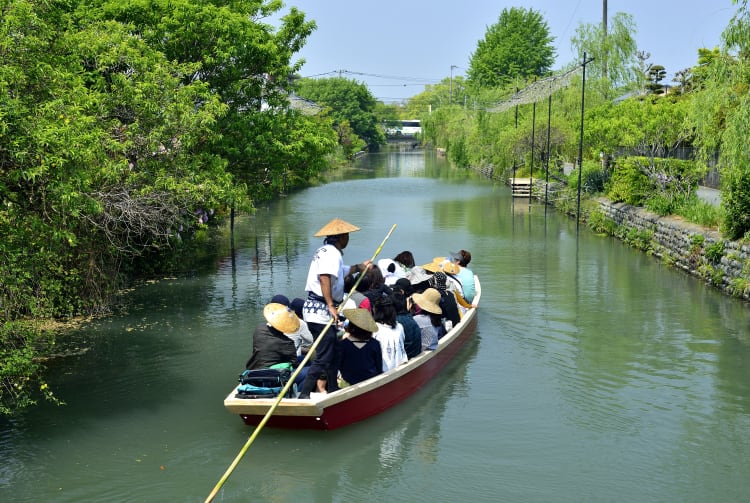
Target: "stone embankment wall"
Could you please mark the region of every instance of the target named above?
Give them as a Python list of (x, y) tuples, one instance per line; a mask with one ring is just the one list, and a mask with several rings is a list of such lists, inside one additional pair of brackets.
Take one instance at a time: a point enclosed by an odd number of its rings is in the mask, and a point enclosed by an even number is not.
[(724, 240), (719, 232), (704, 228), (675, 217), (663, 217), (642, 208), (620, 203), (614, 203), (605, 199), (596, 200), (604, 216), (614, 224), (611, 229), (612, 233), (622, 239), (701, 279), (731, 295), (745, 299), (750, 299), (750, 243)]

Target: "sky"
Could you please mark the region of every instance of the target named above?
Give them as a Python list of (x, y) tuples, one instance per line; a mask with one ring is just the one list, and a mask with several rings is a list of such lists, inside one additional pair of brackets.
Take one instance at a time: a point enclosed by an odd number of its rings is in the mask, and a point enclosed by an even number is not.
[[(472, 54), (490, 26), (497, 23), (503, 8), (521, 7), (539, 12), (548, 24), (557, 56), (553, 69), (560, 69), (575, 60), (570, 41), (580, 23), (601, 23), (604, 0), (534, 0), (530, 1), (478, 0), (286, 0), (282, 14), (295, 6), (318, 25), (294, 60), (306, 59), (300, 73), (304, 77), (340, 75), (366, 84), (375, 98), (388, 103), (402, 101), (423, 91), (425, 84), (434, 84), (446, 78), (465, 75)], [(609, 20), (616, 12), (625, 12), (635, 17), (637, 49), (651, 53), (648, 63), (664, 65), (670, 82), (675, 72), (696, 65), (698, 48), (720, 46), (721, 35), (737, 8), (730, 0), (606, 0)]]

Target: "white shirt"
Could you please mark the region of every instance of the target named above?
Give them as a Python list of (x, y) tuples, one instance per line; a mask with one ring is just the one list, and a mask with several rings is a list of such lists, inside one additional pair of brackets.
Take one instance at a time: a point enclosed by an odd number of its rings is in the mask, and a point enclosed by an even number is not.
[(385, 324), (377, 323), (378, 329), (372, 336), (380, 343), (382, 351), (383, 373), (395, 367), (408, 360), (404, 346), (404, 342), (405, 336), (403, 326), (398, 322), (395, 328)]
[(342, 302), (344, 294), (344, 278), (349, 271), (350, 267), (343, 264), (343, 257), (340, 251), (334, 245), (328, 244), (317, 249), (314, 254), (308, 273), (305, 290), (310, 291), (319, 296), (323, 296), (319, 278), (320, 275), (325, 274), (331, 275), (332, 297), (335, 302)]

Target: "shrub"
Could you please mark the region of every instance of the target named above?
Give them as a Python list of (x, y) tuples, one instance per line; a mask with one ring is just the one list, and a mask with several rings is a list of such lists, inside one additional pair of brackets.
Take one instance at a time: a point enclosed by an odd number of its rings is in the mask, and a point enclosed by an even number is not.
[(725, 242), (720, 240), (712, 244), (705, 249), (705, 256), (710, 262), (714, 264), (718, 264), (721, 260), (724, 255), (725, 249)]
[(469, 166), (469, 158), (466, 145), (466, 141), (464, 137), (460, 137), (451, 143), (448, 151), (450, 160), (459, 168), (465, 168)]
[(0, 415), (10, 415), (36, 403), (36, 395), (43, 396), (49, 400), (57, 402), (42, 377), (43, 367), (38, 357), (39, 353), (43, 353), (52, 343), (51, 338), (30, 322), (8, 322), (0, 324)]
[(724, 181), (725, 185), (725, 189), (722, 193), (723, 205), (725, 212), (725, 217), (722, 226), (722, 232), (731, 240), (738, 239), (750, 231), (750, 173), (743, 172), (733, 174)]
[(674, 213), (681, 216), (691, 222), (702, 226), (717, 229), (723, 220), (721, 208), (715, 206), (698, 198), (694, 193), (690, 197), (678, 203), (674, 209)]
[(604, 192), (605, 186), (609, 179), (610, 173), (602, 169), (601, 163), (597, 162), (584, 162), (582, 174), (582, 191), (589, 194), (595, 194)]
[[(581, 189), (583, 193), (593, 194), (602, 193), (609, 178), (609, 173), (603, 170), (600, 163), (591, 161), (586, 161), (583, 165), (583, 170), (581, 174)], [(573, 192), (578, 190), (578, 167), (567, 176), (567, 184)]]
[(674, 202), (668, 197), (660, 193), (658, 193), (653, 196), (648, 198), (644, 203), (644, 207), (662, 216), (669, 215), (674, 213)]
[(645, 200), (655, 192), (656, 186), (640, 168), (639, 163), (633, 158), (623, 158), (618, 161), (606, 186), (606, 195), (614, 202), (622, 202), (634, 205), (642, 205)]
[(731, 287), (731, 291), (735, 296), (742, 297), (746, 296), (750, 291), (750, 283), (747, 279), (743, 277), (744, 278), (733, 278), (730, 282)]
[(630, 228), (627, 233), (624, 239), (633, 246), (643, 251), (650, 251), (652, 245), (653, 231), (645, 230), (639, 230), (635, 228)]
[(590, 212), (586, 221), (589, 228), (594, 232), (602, 234), (613, 235), (615, 234), (617, 225), (614, 221), (608, 218), (602, 211), (596, 210)]

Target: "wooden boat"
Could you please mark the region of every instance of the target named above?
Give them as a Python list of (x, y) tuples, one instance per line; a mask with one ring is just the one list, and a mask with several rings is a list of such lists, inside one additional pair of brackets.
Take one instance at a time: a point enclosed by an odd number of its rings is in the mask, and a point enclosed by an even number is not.
[[(283, 398), (266, 424), (272, 427), (299, 429), (318, 429), (325, 430), (339, 428), (375, 415), (403, 401), (432, 379), (454, 356), (474, 334), (477, 321), (477, 308), (472, 308), (465, 313), (460, 322), (441, 338), (436, 349), (432, 351), (425, 351), (396, 368), (367, 380), (331, 393), (316, 395), (309, 399)], [(224, 400), (225, 407), (232, 413), (239, 414), (247, 425), (258, 425), (277, 398), (259, 399), (236, 398), (237, 387)], [(473, 305), (478, 305), (481, 294), (479, 280), (475, 276), (476, 292)]]

